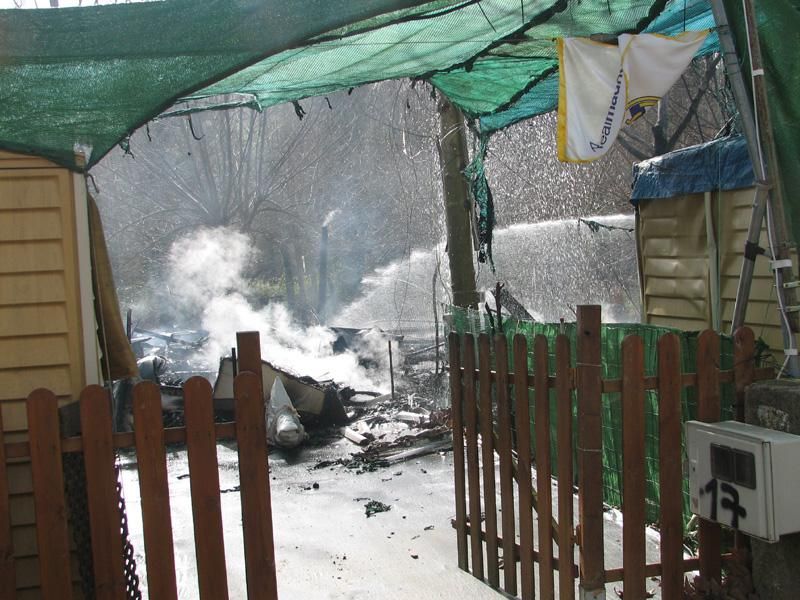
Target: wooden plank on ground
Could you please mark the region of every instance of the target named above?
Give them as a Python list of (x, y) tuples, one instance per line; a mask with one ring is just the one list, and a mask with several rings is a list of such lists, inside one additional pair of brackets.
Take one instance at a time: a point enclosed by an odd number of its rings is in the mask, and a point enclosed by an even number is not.
[(60, 438), (57, 398), (50, 390), (38, 389), (29, 395), (26, 402), (30, 442), (32, 479), (33, 483), (39, 557), (40, 582), (42, 597), (69, 600), (72, 596), (69, 547)]
[[(558, 536), (559, 558), (561, 564), (571, 564), (574, 552), (573, 527), (574, 514), (573, 499), (573, 412), (571, 374), (571, 354), (569, 338), (563, 334), (556, 337), (556, 381), (555, 386), (557, 398), (557, 440), (558, 516)], [(574, 600), (574, 575), (571, 569), (559, 568), (559, 596), (561, 600)]]
[(242, 524), (248, 596), (248, 600), (277, 600), (277, 590), (272, 513), (264, 403), (261, 394), (261, 385), (256, 374), (244, 371), (234, 379), (234, 390), (242, 515)]
[(512, 443), (511, 410), (509, 398), (508, 353), (506, 337), (498, 333), (494, 338), (497, 376), (497, 388), (498, 434), (497, 439), (500, 464), (500, 481), (502, 524), (503, 561), (504, 565), (503, 588), (508, 594), (517, 595), (517, 585), (515, 551), (515, 542), (516, 536), (514, 510), (514, 482), (512, 462)]
[(112, 422), (110, 397), (106, 389), (98, 385), (92, 385), (85, 388), (80, 394), (80, 413), (86, 480), (86, 491), (89, 513), (95, 594), (98, 600), (121, 600), (125, 598), (125, 586), (122, 538), (120, 531), (121, 518), (116, 484), (115, 455), (112, 440)]
[(466, 493), (463, 418), (463, 396), (461, 374), (461, 363), (460, 338), (457, 333), (453, 332), (449, 335), (450, 389), (453, 427), (453, 449), (456, 523), (458, 561), (459, 568), (468, 571), (467, 513), (466, 504)]
[(496, 487), (495, 477), (494, 432), (492, 404), (492, 395), (490, 351), (490, 337), (486, 334), (479, 334), (479, 380), (480, 426), (483, 476), (485, 527), (486, 533), (486, 566), (488, 582), (494, 588), (499, 588), (499, 560), (498, 562)]
[(645, 572), (646, 558), (645, 535), (645, 425), (644, 402), (644, 355), (642, 338), (638, 336), (627, 336), (622, 343), (622, 409), (623, 425), (622, 429), (623, 445), (623, 561), (624, 568), (623, 593), (630, 598), (643, 600), (646, 596), (646, 577)]
[(168, 482), (160, 390), (156, 384), (151, 382), (140, 382), (133, 389), (134, 429), (137, 455), (148, 588), (151, 597), (168, 600), (176, 600), (177, 592)]
[[(717, 422), (720, 418), (720, 397), (719, 374), (720, 348), (719, 337), (713, 330), (706, 330), (699, 335), (697, 345), (697, 420), (705, 422)], [(699, 526), (699, 542), (700, 576), (707, 580), (721, 582), (721, 527), (717, 524), (701, 518)]]
[(184, 406), (186, 426), (188, 459), (199, 589), (200, 600), (227, 600), (228, 595), (221, 508), (219, 477), (214, 428), (213, 402), (211, 385), (205, 378), (196, 376), (189, 379), (184, 385), (185, 402)]
[(475, 388), (475, 348), (474, 339), (471, 334), (465, 334), (464, 339), (464, 352), (463, 356), (464, 376), (463, 388), (464, 408), (464, 417), (466, 428), (466, 448), (469, 518), (471, 524), (475, 524), (475, 528), (471, 530), (470, 541), (471, 556), (470, 561), (472, 574), (482, 581), (484, 576), (483, 559), (483, 546), (480, 536), (474, 534), (480, 531), (481, 516), (480, 475), (477, 430), (477, 412)]
[(543, 600), (550, 600), (554, 599), (553, 531), (551, 466), (550, 405), (550, 391), (548, 386), (549, 362), (547, 338), (542, 334), (535, 337), (534, 357), (535, 361), (535, 417), (538, 529), (540, 578), (539, 583), (539, 597)]
[(6, 456), (2, 415), (0, 410), (0, 590), (7, 590), (10, 598), (15, 598), (16, 580), (10, 513), (9, 484), (6, 463)]
[[(532, 481), (531, 472), (531, 455), (532, 447), (530, 430), (531, 426), (528, 383), (527, 344), (524, 335), (516, 334), (513, 341), (514, 384), (515, 398), (515, 415), (517, 426), (518, 486), (519, 505), (520, 569), (521, 600), (532, 600), (535, 596)], [(541, 383), (538, 378), (536, 382), (537, 387)]]
[(659, 421), (659, 484), (660, 506), (660, 556), (662, 567), (661, 589), (663, 598), (680, 598), (683, 593), (683, 501), (681, 386), (680, 340), (675, 333), (667, 333), (658, 340)]
[(578, 471), (579, 487), (580, 559), (581, 587), (585, 594), (604, 590), (605, 571), (604, 566), (604, 533), (603, 520), (601, 388), (601, 311), (598, 305), (578, 306), (577, 317), (577, 353), (576, 376), (578, 412)]

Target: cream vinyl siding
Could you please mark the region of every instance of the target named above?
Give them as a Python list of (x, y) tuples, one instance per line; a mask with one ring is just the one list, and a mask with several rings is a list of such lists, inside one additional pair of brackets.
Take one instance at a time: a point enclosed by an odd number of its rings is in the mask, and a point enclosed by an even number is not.
[[(75, 175), (42, 159), (0, 152), (0, 403), (6, 442), (27, 439), (27, 421), (24, 400), (31, 391), (40, 387), (50, 388), (64, 404), (74, 402), (86, 382), (85, 354), (75, 204)], [(17, 584), (21, 598), (39, 598), (38, 556), (30, 470), (27, 461), (16, 461), (9, 465), (9, 473), (12, 532), (17, 569)]]
[[(639, 201), (637, 240), (642, 275), (643, 320), (647, 323), (675, 327), (685, 330), (700, 330), (712, 327), (711, 271), (704, 194), (700, 193), (671, 198)], [(720, 309), (723, 332), (729, 333), (755, 190), (750, 188), (711, 193), (713, 229), (716, 233), (719, 256)], [(783, 361), (783, 344), (773, 278), (767, 256), (757, 257), (745, 323), (768, 344), (777, 361)], [(759, 246), (767, 248), (766, 231), (763, 227)]]

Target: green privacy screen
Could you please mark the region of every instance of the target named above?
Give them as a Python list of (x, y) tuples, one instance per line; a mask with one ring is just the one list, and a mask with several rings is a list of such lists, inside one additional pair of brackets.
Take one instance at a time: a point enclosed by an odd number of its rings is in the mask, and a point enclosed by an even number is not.
[(552, 74), (555, 67), (554, 37), (641, 31), (676, 0), (437, 0), (169, 0), (154, 2), (48, 10), (0, 10), (0, 148), (40, 155), (75, 169), (74, 145), (91, 146), (90, 166), (134, 130), (183, 98), (176, 108), (236, 104), (258, 108), (382, 80), (403, 77), (429, 78), (471, 116), (494, 114)]
[[(602, 343), (602, 379), (621, 379), (621, 343), (627, 335), (638, 335), (644, 340), (645, 376), (657, 376), (657, 341), (665, 333), (675, 333), (680, 338), (682, 373), (695, 372), (697, 338), (698, 332), (687, 332), (676, 329), (642, 324), (603, 324), (601, 329)], [(608, 505), (619, 508), (622, 504), (622, 411), (620, 393), (607, 393), (602, 395), (603, 463), (604, 500)], [(659, 518), (659, 477), (658, 398), (655, 390), (646, 390), (645, 395), (646, 443), (645, 450), (646, 497), (646, 518), (649, 523), (657, 523)], [(503, 319), (503, 332), (509, 341), (509, 366), (513, 365), (513, 336), (519, 333), (525, 335), (530, 351), (528, 358), (529, 372), (533, 372), (533, 337), (544, 334), (548, 341), (551, 375), (555, 368), (555, 339), (562, 325)], [(451, 329), (459, 333), (491, 333), (492, 329), (484, 313), (452, 307), (448, 310), (452, 316)], [(732, 383), (723, 383), (721, 387), (722, 420), (733, 418), (734, 389)], [(557, 421), (556, 398), (551, 391), (551, 437), (553, 464), (553, 473), (557, 472)], [(694, 388), (684, 388), (682, 399), (683, 421), (693, 419), (696, 414), (696, 398)], [(720, 369), (733, 368), (733, 343), (729, 336), (721, 336)], [(576, 326), (575, 322), (563, 324), (563, 332), (570, 340), (573, 366), (575, 364)], [(688, 522), (689, 513), (687, 479), (684, 483), (684, 523)], [(535, 444), (534, 411), (531, 411), (531, 434)], [(573, 431), (578, 432), (575, 413)]]

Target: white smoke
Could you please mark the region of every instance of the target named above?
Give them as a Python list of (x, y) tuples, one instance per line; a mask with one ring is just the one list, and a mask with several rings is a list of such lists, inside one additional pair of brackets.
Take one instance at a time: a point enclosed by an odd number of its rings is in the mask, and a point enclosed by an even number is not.
[[(376, 368), (366, 368), (359, 363), (359, 355), (350, 350), (334, 354), (333, 349), (336, 334), (328, 328), (320, 326), (305, 327), (297, 324), (283, 304), (272, 303), (260, 308), (253, 306), (247, 298), (249, 290), (244, 273), (252, 254), (250, 241), (246, 235), (226, 228), (204, 230), (186, 237), (173, 244), (169, 256), (170, 287), (185, 309), (196, 314), (200, 320), (200, 326), (211, 334), (202, 351), (208, 364), (214, 364), (236, 344), (236, 331), (256, 331), (260, 333), (262, 358), (286, 370), (320, 380), (330, 379), (358, 390), (389, 391), (388, 351), (382, 336), (367, 336), (367, 341), (357, 351), (376, 363)], [(372, 337), (380, 337), (381, 343), (373, 342)]]

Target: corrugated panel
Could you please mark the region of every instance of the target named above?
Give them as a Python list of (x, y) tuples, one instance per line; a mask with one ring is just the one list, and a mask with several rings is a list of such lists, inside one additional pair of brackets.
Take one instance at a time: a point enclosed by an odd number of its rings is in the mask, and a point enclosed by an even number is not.
[(691, 330), (703, 329), (708, 326), (710, 313), (707, 301), (708, 291), (708, 270), (703, 195), (693, 195), (669, 200), (639, 201), (640, 222), (638, 246), (642, 261), (644, 297), (644, 318), (647, 323)]
[[(728, 330), (731, 323), (742, 262), (742, 253), (747, 236), (754, 197), (754, 189), (744, 189), (721, 193), (720, 204), (725, 207), (719, 214), (722, 241), (720, 266), (723, 326)], [(753, 329), (757, 337), (761, 337), (770, 348), (778, 361), (783, 362), (783, 335), (781, 329), (774, 281), (767, 256), (759, 256), (756, 260), (748, 306), (745, 316), (745, 323)], [(758, 244), (763, 247), (768, 245), (766, 231), (763, 227)]]
[[(707, 260), (704, 258), (690, 258), (685, 256), (674, 258), (665, 258), (661, 257), (645, 256), (644, 270), (645, 275), (659, 277), (666, 277), (703, 279), (707, 277)], [(675, 243), (679, 243), (679, 238)]]
[(707, 286), (705, 280), (695, 279), (688, 279), (666, 278), (649, 277), (645, 283), (645, 294), (650, 296), (667, 297), (682, 297), (690, 299), (705, 299), (707, 295)]
[(681, 297), (669, 297), (651, 296), (649, 299), (646, 314), (664, 317), (675, 316), (697, 320), (707, 320), (707, 304), (705, 298), (692, 300)]
[(699, 331), (709, 328), (705, 319), (688, 319), (672, 316), (667, 317), (655, 315), (648, 315), (647, 323), (657, 326), (670, 327), (676, 328), (685, 331)]
[[(710, 309), (707, 305), (709, 269), (703, 194), (697, 194), (668, 200), (642, 201), (640, 205), (639, 249), (642, 258), (644, 278), (644, 311), (646, 322), (689, 330), (703, 329), (710, 326)], [(720, 267), (720, 307), (723, 331), (729, 331), (742, 263), (742, 255), (749, 225), (754, 194), (753, 188), (715, 193), (712, 199), (717, 230)], [(745, 322), (770, 346), (778, 360), (783, 361), (783, 345), (773, 279), (767, 257), (758, 257), (756, 264)], [(766, 247), (766, 232), (762, 231), (760, 246)]]

